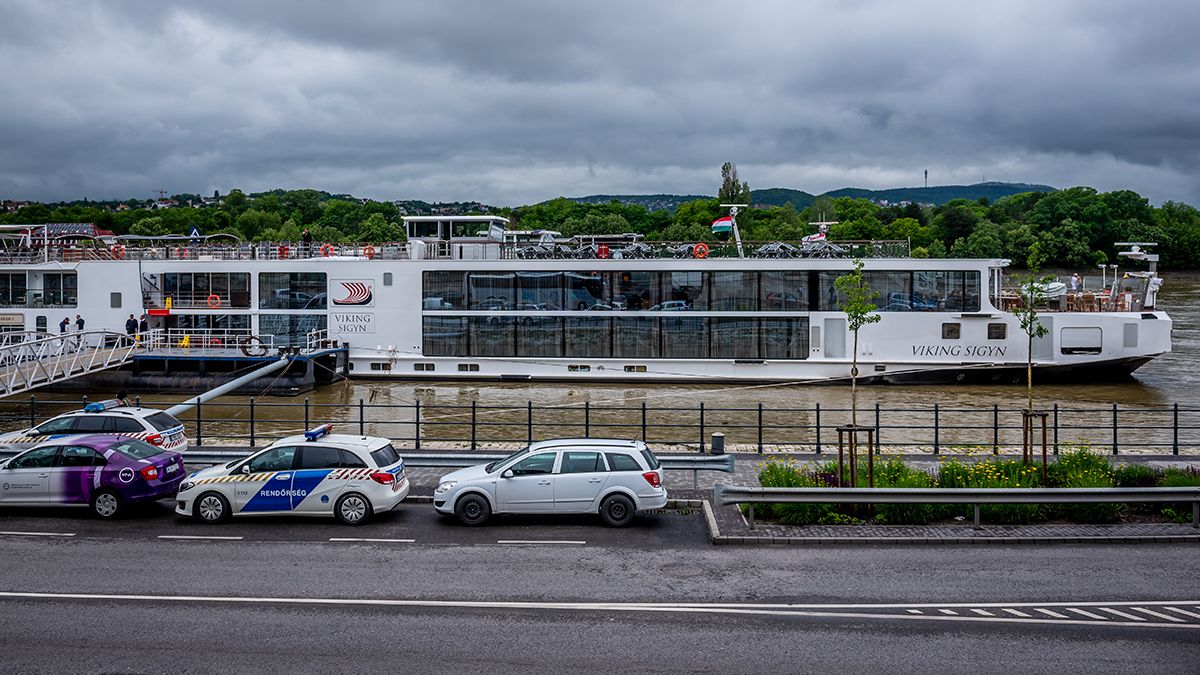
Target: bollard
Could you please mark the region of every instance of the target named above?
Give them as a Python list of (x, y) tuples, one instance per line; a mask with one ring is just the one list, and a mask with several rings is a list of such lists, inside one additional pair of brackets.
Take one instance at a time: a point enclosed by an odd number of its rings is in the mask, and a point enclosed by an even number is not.
[(715, 432), (711, 434), (711, 454), (718, 455), (724, 454), (725, 442), (725, 436), (723, 432)]

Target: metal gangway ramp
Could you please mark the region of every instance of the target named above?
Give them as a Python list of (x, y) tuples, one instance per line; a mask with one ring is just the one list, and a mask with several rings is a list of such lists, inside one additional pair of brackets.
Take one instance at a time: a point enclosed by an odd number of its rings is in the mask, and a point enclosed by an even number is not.
[(89, 330), (53, 335), (35, 332), (20, 332), (6, 333), (0, 336), (0, 397), (14, 395), (43, 386), (119, 366), (130, 362), (135, 351), (141, 348), (141, 344), (131, 336), (104, 330)]

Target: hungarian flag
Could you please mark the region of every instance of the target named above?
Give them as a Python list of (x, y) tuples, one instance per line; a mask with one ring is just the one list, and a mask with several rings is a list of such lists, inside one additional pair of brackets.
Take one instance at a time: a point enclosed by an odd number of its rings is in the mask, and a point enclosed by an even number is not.
[(711, 226), (713, 234), (720, 233), (727, 233), (731, 231), (733, 227), (733, 220), (731, 216), (726, 216), (713, 221)]
[(802, 242), (824, 241), (827, 237), (824, 232), (820, 232), (814, 234), (808, 235), (802, 238)]

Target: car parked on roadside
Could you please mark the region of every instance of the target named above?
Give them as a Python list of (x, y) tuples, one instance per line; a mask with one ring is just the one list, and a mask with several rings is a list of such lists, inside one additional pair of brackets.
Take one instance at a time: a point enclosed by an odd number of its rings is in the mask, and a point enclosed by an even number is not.
[(60, 437), (34, 447), (0, 464), (0, 506), (66, 506), (89, 507), (97, 517), (108, 519), (116, 517), (132, 504), (155, 500), (175, 494), (186, 473), (182, 455), (128, 436), (91, 434)]
[(195, 472), (184, 480), (177, 495), (176, 512), (207, 523), (221, 522), (233, 516), (285, 514), (335, 517), (344, 524), (359, 525), (375, 514), (392, 510), (409, 494), (410, 486), (404, 470), (404, 463), (386, 438), (332, 434), (332, 424), (326, 424), (301, 434), (283, 438), (251, 456)]
[(115, 434), (139, 439), (166, 450), (182, 452), (189, 446), (184, 427), (180, 421), (162, 410), (128, 405), (118, 398), (86, 404), (82, 409), (62, 414), (32, 427), (0, 435), (0, 445), (13, 449), (27, 449), (43, 443), (48, 440), (76, 434)]
[(459, 470), (443, 476), (434, 493), (434, 506), (439, 513), (456, 516), (465, 525), (481, 525), (493, 514), (508, 513), (597, 513), (607, 525), (619, 527), (630, 524), (638, 511), (663, 508), (667, 502), (662, 469), (656, 457), (643, 442), (611, 439), (562, 439), (537, 442), (501, 460)]

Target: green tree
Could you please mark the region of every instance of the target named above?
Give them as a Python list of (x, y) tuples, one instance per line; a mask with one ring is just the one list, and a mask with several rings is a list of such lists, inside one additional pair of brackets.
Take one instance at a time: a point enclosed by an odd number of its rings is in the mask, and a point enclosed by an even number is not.
[[(881, 318), (876, 311), (877, 307), (872, 301), (880, 295), (870, 287), (863, 271), (864, 265), (862, 259), (855, 259), (853, 272), (837, 277), (834, 282), (835, 289), (845, 297), (838, 305), (840, 310), (846, 313), (848, 327), (853, 335), (852, 367), (850, 371), (852, 385), (851, 394), (851, 425), (855, 430), (851, 435), (851, 463), (853, 467), (857, 436), (857, 399), (856, 384), (859, 373), (857, 365), (857, 361), (860, 329), (867, 325), (879, 322)], [(873, 475), (869, 474), (869, 482), (873, 488)]]
[(719, 203), (728, 204), (750, 204), (751, 192), (747, 182), (739, 182), (736, 166), (729, 162), (725, 162), (721, 168), (722, 184), (718, 193)]
[(406, 240), (403, 228), (394, 222), (390, 222), (380, 213), (373, 213), (362, 222), (359, 228), (359, 241), (369, 243), (380, 243), (401, 242)]
[(1042, 251), (1041, 242), (1036, 242), (1032, 245), (1027, 262), (1028, 274), (1016, 276), (1020, 295), (1020, 303), (1012, 310), (1022, 330), (1027, 336), (1027, 412), (1033, 412), (1032, 368), (1033, 352), (1032, 348), (1034, 339), (1045, 337), (1049, 331), (1040, 321), (1038, 307), (1046, 302), (1045, 290), (1047, 285), (1055, 280), (1052, 275), (1039, 276), (1039, 271), (1046, 258)]

